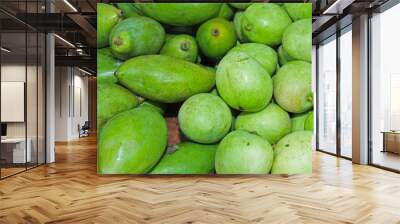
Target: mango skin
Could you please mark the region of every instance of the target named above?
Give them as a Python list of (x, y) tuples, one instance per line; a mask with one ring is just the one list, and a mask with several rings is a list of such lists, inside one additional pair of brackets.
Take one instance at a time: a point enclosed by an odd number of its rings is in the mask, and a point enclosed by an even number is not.
[(231, 48), (235, 46), (237, 40), (236, 35), (235, 29), (233, 23), (225, 19), (221, 18), (216, 18), (209, 20), (202, 24), (197, 31), (196, 35), (196, 39), (200, 49), (203, 54), (207, 57), (214, 60), (218, 60), (222, 58)]
[(292, 123), (292, 132), (299, 131), (304, 131), (305, 122), (309, 114), (309, 112), (305, 112), (305, 113), (298, 114), (294, 114), (291, 119)]
[(233, 18), (234, 14), (234, 10), (230, 7), (228, 3), (222, 3), (222, 4), (219, 11), (217, 15), (217, 17), (223, 18), (227, 20), (231, 20)]
[(272, 174), (311, 174), (312, 170), (312, 131), (298, 131), (290, 134), (281, 139), (277, 144), (274, 149), (274, 162), (271, 171)]
[(98, 146), (98, 172), (102, 174), (144, 174), (150, 171), (163, 155), (167, 144), (167, 125), (163, 117), (156, 111), (148, 108), (138, 107), (119, 114), (112, 118), (104, 127), (100, 135)]
[(302, 19), (311, 18), (312, 18), (312, 3), (285, 3), (284, 2), (283, 7), (287, 12), (292, 19), (294, 21)]
[(222, 3), (158, 3), (140, 3), (140, 8), (146, 15), (151, 17), (162, 23), (175, 26), (189, 26), (198, 24), (203, 22), (215, 16), (219, 11)]
[(220, 140), (227, 134), (231, 127), (232, 120), (232, 115), (230, 109), (221, 98), (210, 93), (201, 93), (191, 97), (183, 103), (179, 111), (178, 116), (179, 124), (180, 128), (185, 135), (186, 136), (193, 141), (206, 144), (214, 143)]
[(281, 108), (275, 103), (270, 103), (267, 107), (262, 110), (258, 112), (253, 113), (243, 112), (236, 118), (235, 125), (235, 130), (243, 130), (259, 135), (267, 140), (271, 144), (275, 144), (283, 137), (291, 132), (291, 122), (289, 114)]
[(274, 77), (274, 97), (277, 103), (284, 109), (289, 112), (296, 113), (301, 113), (305, 112), (309, 110), (313, 107), (313, 93), (311, 87), (311, 64), (307, 62), (301, 61), (291, 61), (280, 68), (276, 75)]
[(240, 43), (248, 42), (246, 38), (243, 33), (242, 28), (242, 22), (243, 12), (236, 12), (234, 16), (233, 24), (234, 22), (234, 24), (237, 37)]
[(271, 75), (275, 74), (276, 68), (277, 68), (278, 58), (277, 54), (274, 49), (266, 45), (255, 43), (244, 43), (246, 44), (241, 44), (232, 49), (232, 52), (239, 51), (247, 54), (250, 58), (254, 59)]
[(144, 100), (140, 105), (140, 107), (146, 107), (154, 110), (158, 112), (163, 115), (164, 114), (166, 109), (167, 109), (167, 105), (162, 103), (157, 102), (149, 100)]
[(250, 5), (254, 3), (228, 3), (229, 5), (235, 8), (240, 10), (244, 10), (250, 6)]
[(148, 99), (165, 103), (175, 103), (180, 102), (198, 93), (207, 92), (211, 90), (215, 84), (215, 73), (211, 70), (207, 69), (203, 67), (186, 61), (162, 55), (149, 55), (145, 56), (140, 56), (129, 60), (123, 63), (116, 72), (116, 76), (121, 84), (130, 90)]
[(268, 174), (270, 171), (272, 166), (274, 153), (272, 148), (268, 141), (257, 135), (241, 130), (235, 130), (237, 131), (230, 132), (219, 144), (215, 157), (215, 166), (217, 174)]
[(312, 19), (303, 19), (295, 22), (288, 27), (285, 31), (282, 38), (282, 44), (283, 48), (287, 53), (291, 57), (295, 59), (304, 61), (311, 62), (312, 52)]
[(270, 101), (272, 97), (273, 87), (272, 80), (269, 73), (254, 59), (244, 52), (232, 50), (221, 60), (217, 68), (216, 82), (217, 88), (219, 94), (229, 106), (237, 110), (243, 111), (254, 112), (262, 110)]
[(108, 46), (109, 44), (109, 36), (111, 31), (116, 24), (121, 20), (122, 16), (122, 14), (120, 10), (111, 5), (103, 3), (98, 3), (97, 6), (97, 48), (103, 48)]
[(314, 113), (312, 112), (310, 112), (305, 121), (304, 128), (305, 130), (312, 131), (314, 130)]
[(216, 88), (213, 88), (210, 93), (211, 94), (216, 95), (214, 96), (219, 96), (218, 92)]
[(137, 97), (128, 90), (117, 84), (111, 83), (98, 83), (97, 92), (97, 121), (98, 129), (101, 129), (106, 122), (111, 118), (117, 114), (124, 111), (131, 109), (139, 105), (139, 101)]
[(126, 18), (138, 16), (142, 16), (143, 14), (140, 10), (135, 3), (115, 3), (118, 8), (122, 11), (122, 15)]
[(292, 23), (291, 19), (285, 10), (278, 5), (271, 3), (267, 4), (263, 3), (254, 3), (247, 8), (244, 12), (242, 19), (242, 31), (245, 37), (252, 42), (264, 44), (268, 45), (272, 47), (279, 45), (281, 42), (282, 36), (287, 27)]
[(184, 142), (174, 146), (174, 151), (171, 152), (167, 151), (158, 164), (154, 168), (150, 173), (153, 174), (212, 174), (215, 169), (215, 153), (218, 145), (205, 145), (189, 142)]
[(183, 34), (181, 35), (175, 35), (171, 37), (168, 38), (165, 43), (160, 52), (160, 54), (169, 56), (188, 61), (193, 63), (197, 60), (198, 54), (198, 49), (196, 41), (192, 36)]
[(289, 62), (290, 61), (296, 60), (294, 59), (287, 54), (287, 53), (282, 46), (281, 44), (279, 48), (278, 47), (278, 52), (279, 64), (282, 66)]
[(158, 53), (162, 46), (164, 42), (165, 38), (165, 32), (163, 27), (156, 21), (150, 18), (142, 16), (138, 16), (136, 17), (132, 17), (125, 19), (116, 25), (113, 29), (110, 34), (110, 47), (114, 56), (119, 59), (124, 60), (137, 56), (142, 55), (146, 55)]
[(109, 48), (103, 48), (97, 50), (97, 81), (100, 82), (107, 82), (116, 83), (117, 79), (114, 75), (115, 72), (122, 63), (123, 62), (119, 60), (114, 58)]

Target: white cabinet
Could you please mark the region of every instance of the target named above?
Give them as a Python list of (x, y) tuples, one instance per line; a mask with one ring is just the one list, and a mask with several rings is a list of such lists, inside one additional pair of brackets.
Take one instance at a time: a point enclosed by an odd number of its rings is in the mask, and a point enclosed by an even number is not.
[[(3, 146), (7, 147), (11, 147), (13, 152), (13, 154), (12, 152), (13, 158), (12, 162), (15, 163), (20, 163), (31, 162), (32, 158), (31, 147), (32, 149), (32, 143), (31, 139), (28, 138), (26, 142), (25, 143), (25, 138), (8, 138), (6, 139), (2, 139), (1, 142), (3, 148)], [(25, 144), (27, 143), (26, 152), (25, 149)]]

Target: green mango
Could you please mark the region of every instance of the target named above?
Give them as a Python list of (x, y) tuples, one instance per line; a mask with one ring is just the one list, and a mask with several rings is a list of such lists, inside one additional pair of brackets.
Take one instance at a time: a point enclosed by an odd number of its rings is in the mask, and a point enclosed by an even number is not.
[(198, 43), (199, 47), (201, 51), (206, 57), (214, 60), (218, 60), (222, 58), (231, 48), (235, 46), (237, 40), (235, 30), (233, 23), (225, 19), (221, 18), (214, 18), (202, 24), (199, 28), (196, 34), (196, 39)]
[(178, 35), (172, 34), (168, 34), (168, 32), (165, 36), (165, 43), (164, 44), (172, 39), (176, 36)]
[(228, 3), (222, 3), (222, 4), (219, 11), (217, 15), (217, 17), (223, 18), (227, 20), (231, 20), (232, 19), (234, 14), (234, 10), (230, 7)]
[(119, 59), (124, 60), (137, 56), (142, 55), (146, 55), (158, 53), (162, 46), (164, 42), (165, 38), (165, 32), (163, 27), (156, 21), (147, 17), (140, 16), (128, 18), (122, 21), (115, 26), (110, 35), (110, 44), (112, 52), (115, 57)]
[(161, 114), (164, 114), (167, 107), (167, 105), (162, 103), (157, 102), (149, 100), (147, 100), (143, 101), (140, 105), (140, 107), (145, 107), (150, 108), (155, 110)]
[(284, 2), (283, 7), (287, 12), (292, 19), (294, 21), (303, 19), (312, 18), (312, 3), (285, 3)]
[(217, 149), (215, 157), (215, 166), (217, 174), (268, 174), (272, 166), (274, 154), (273, 150), (269, 142), (260, 136), (241, 130), (237, 130), (228, 134), (220, 143)]
[(164, 118), (159, 113), (152, 109), (143, 107), (139, 107), (121, 113), (113, 117), (104, 127), (100, 134), (98, 146), (98, 172), (102, 174), (144, 174), (150, 171), (163, 155), (167, 144), (167, 125)]
[(117, 84), (111, 83), (98, 83), (97, 90), (97, 121), (98, 129), (101, 129), (104, 124), (111, 118), (117, 114), (124, 111), (131, 109), (139, 105), (139, 101), (137, 97), (128, 90)]
[(178, 3), (140, 3), (140, 8), (146, 15), (151, 17), (155, 19), (160, 22), (170, 25), (177, 26), (190, 26), (198, 24), (203, 22), (215, 16), (219, 11), (222, 4), (220, 3), (184, 3), (186, 4)]
[(102, 3), (98, 3), (97, 6), (97, 48), (103, 48), (108, 46), (109, 44), (109, 36), (111, 31), (116, 24), (121, 20), (122, 16), (122, 14), (120, 10), (111, 5)]
[(229, 3), (229, 5), (235, 8), (240, 10), (244, 10), (250, 6), (250, 5), (254, 3), (231, 3), (233, 2)]
[(278, 56), (280, 65), (282, 66), (288, 62), (291, 61), (296, 60), (294, 59), (288, 55), (286, 51), (283, 48), (281, 44), (280, 47), (278, 49)]
[(214, 88), (209, 92), (212, 94), (216, 96), (219, 96), (218, 92), (216, 88)]
[(100, 82), (107, 82), (116, 83), (117, 79), (114, 75), (115, 72), (122, 63), (123, 62), (119, 60), (114, 58), (109, 48), (103, 48), (97, 50), (97, 81)]
[(304, 130), (306, 118), (308, 117), (309, 113), (310, 112), (304, 112), (306, 113), (297, 114), (293, 114), (292, 119), (291, 117), (292, 125), (292, 132), (301, 131), (303, 131)]
[(126, 18), (138, 16), (142, 16), (143, 14), (135, 3), (115, 3), (117, 7), (121, 10), (124, 17)]
[(230, 130), (232, 114), (229, 108), (220, 97), (214, 95), (209, 93), (201, 93), (191, 97), (184, 102), (179, 111), (178, 116), (179, 125), (182, 132), (190, 139), (195, 142), (208, 144), (217, 142), (225, 136), (228, 132)]
[(199, 64), (201, 66), (205, 68), (214, 73), (216, 72), (216, 68), (212, 67)]
[(315, 113), (311, 112), (310, 112), (307, 117), (305, 121), (304, 128), (304, 129), (309, 131), (313, 131), (314, 127), (314, 116), (313, 114)]
[(302, 19), (304, 20), (299, 20), (290, 25), (285, 31), (283, 35), (282, 42), (283, 49), (286, 51), (289, 56), (295, 59), (300, 60), (311, 62), (312, 52), (312, 19)]
[(242, 111), (254, 112), (262, 110), (270, 101), (272, 97), (273, 88), (271, 76), (258, 61), (250, 57), (246, 52), (231, 50), (220, 62), (217, 67), (216, 84), (219, 94), (230, 107)]
[(191, 62), (195, 62), (197, 60), (198, 54), (198, 50), (196, 41), (192, 36), (183, 34), (181, 35), (175, 35), (167, 40), (162, 48), (160, 52), (161, 55), (167, 55), (173, 57)]
[(116, 76), (121, 84), (130, 90), (148, 99), (165, 103), (173, 103), (180, 102), (198, 93), (210, 91), (215, 84), (215, 73), (210, 70), (198, 65), (182, 60), (162, 55), (149, 55), (145, 56), (140, 56), (129, 60), (123, 63), (116, 72)]
[(284, 65), (278, 72), (274, 77), (274, 96), (277, 103), (284, 109), (289, 112), (294, 113), (301, 113), (305, 112), (309, 110), (313, 107), (313, 93), (311, 87), (311, 64), (307, 62), (301, 61), (291, 61)]
[(275, 144), (283, 137), (291, 132), (291, 120), (289, 114), (276, 104), (270, 103), (267, 107), (262, 110), (258, 112), (253, 113), (245, 112), (240, 113), (236, 119), (235, 126), (235, 130), (244, 130), (258, 135), (268, 140), (269, 144)]
[(236, 12), (234, 18), (233, 22), (235, 27), (236, 34), (239, 41), (239, 43), (249, 42), (248, 41), (246, 38), (243, 34), (242, 27), (242, 22), (243, 12)]
[(271, 3), (267, 4), (263, 3), (254, 3), (245, 10), (242, 19), (242, 31), (245, 37), (252, 42), (266, 44), (272, 47), (277, 46), (281, 43), (282, 36), (286, 28), (292, 23), (291, 19), (285, 10), (278, 5)]
[(254, 59), (271, 75), (275, 74), (276, 69), (278, 61), (278, 57), (277, 54), (274, 49), (266, 45), (255, 43), (245, 43), (247, 44), (242, 44), (232, 49), (232, 52), (237, 51), (242, 52), (248, 55), (248, 57)]
[(214, 172), (215, 168), (214, 162), (217, 145), (206, 145), (198, 144), (190, 142), (184, 142), (174, 146), (172, 151), (168, 150), (161, 160), (151, 172), (151, 174), (211, 174)]
[(280, 140), (277, 144), (274, 149), (274, 162), (271, 171), (272, 174), (310, 174), (312, 171), (312, 131), (298, 131), (289, 134)]

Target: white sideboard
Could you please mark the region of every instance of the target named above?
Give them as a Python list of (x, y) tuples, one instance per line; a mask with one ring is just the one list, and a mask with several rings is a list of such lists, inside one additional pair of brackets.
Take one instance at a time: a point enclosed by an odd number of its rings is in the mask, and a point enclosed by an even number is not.
[[(31, 162), (32, 153), (31, 155), (32, 142), (30, 138), (27, 138), (27, 140), (25, 143), (25, 138), (8, 138), (4, 139), (1, 139), (1, 144), (7, 147), (12, 147), (13, 151), (13, 163), (20, 163)], [(26, 152), (25, 149), (25, 144), (27, 143)]]

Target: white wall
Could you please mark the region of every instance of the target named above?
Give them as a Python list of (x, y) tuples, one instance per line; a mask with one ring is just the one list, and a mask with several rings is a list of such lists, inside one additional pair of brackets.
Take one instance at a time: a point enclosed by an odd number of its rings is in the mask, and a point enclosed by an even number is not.
[[(14, 64), (10, 64), (6, 65), (2, 65), (1, 68), (1, 80), (4, 81), (18, 81), (25, 82), (25, 63), (24, 65)], [(25, 123), (23, 122), (10, 122), (12, 123), (7, 123), (7, 137), (25, 137)], [(6, 110), (8, 108), (1, 108), (2, 110)]]
[[(45, 124), (44, 115), (44, 79), (43, 81), (44, 75), (41, 67), (29, 65), (13, 63), (14, 64), (3, 64), (1, 67), (1, 81), (7, 82), (24, 82), (26, 85), (26, 104), (22, 108), (22, 113), (26, 112), (27, 118), (25, 121), (19, 122), (6, 122), (7, 126), (7, 137), (12, 138), (25, 138), (25, 134), (29, 140), (31, 150), (32, 160), (34, 163), (38, 157), (40, 164), (44, 162), (44, 154), (45, 142), (44, 138), (45, 132), (44, 128)], [(3, 108), (0, 110), (11, 110), (11, 108)], [(37, 157), (36, 153), (40, 153)], [(7, 97), (6, 95), (1, 97)]]
[[(11, 81), (26, 82), (25, 78), (26, 72), (27, 68), (28, 74), (32, 74), (33, 70), (37, 68), (32, 66), (25, 67), (25, 65), (13, 64), (5, 64), (1, 66), (1, 81)], [(25, 122), (7, 122), (7, 137), (25, 137)], [(32, 97), (36, 99), (36, 89), (29, 89), (27, 94), (28, 99), (27, 100), (28, 103), (33, 101)], [(36, 114), (28, 113), (28, 122), (35, 121), (36, 124)], [(36, 85), (36, 80), (33, 84), (31, 79), (29, 85)], [(3, 110), (7, 110), (7, 108), (0, 108)], [(28, 127), (32, 127), (34, 125), (28, 125)], [(35, 108), (36, 108), (36, 103), (34, 104)], [(34, 72), (36, 75), (36, 70)], [(34, 92), (29, 91), (30, 90)]]
[(55, 114), (54, 112), (55, 118), (55, 141), (68, 141), (69, 124), (68, 126), (69, 106), (68, 102), (69, 98), (68, 94), (69, 90), (70, 79), (68, 71), (69, 71), (67, 67), (56, 67), (55, 70)]
[(55, 141), (68, 141), (76, 139), (79, 137), (78, 129), (78, 125), (83, 125), (88, 119), (88, 78), (81, 72), (75, 68), (69, 67), (56, 67), (56, 76), (55, 107)]

